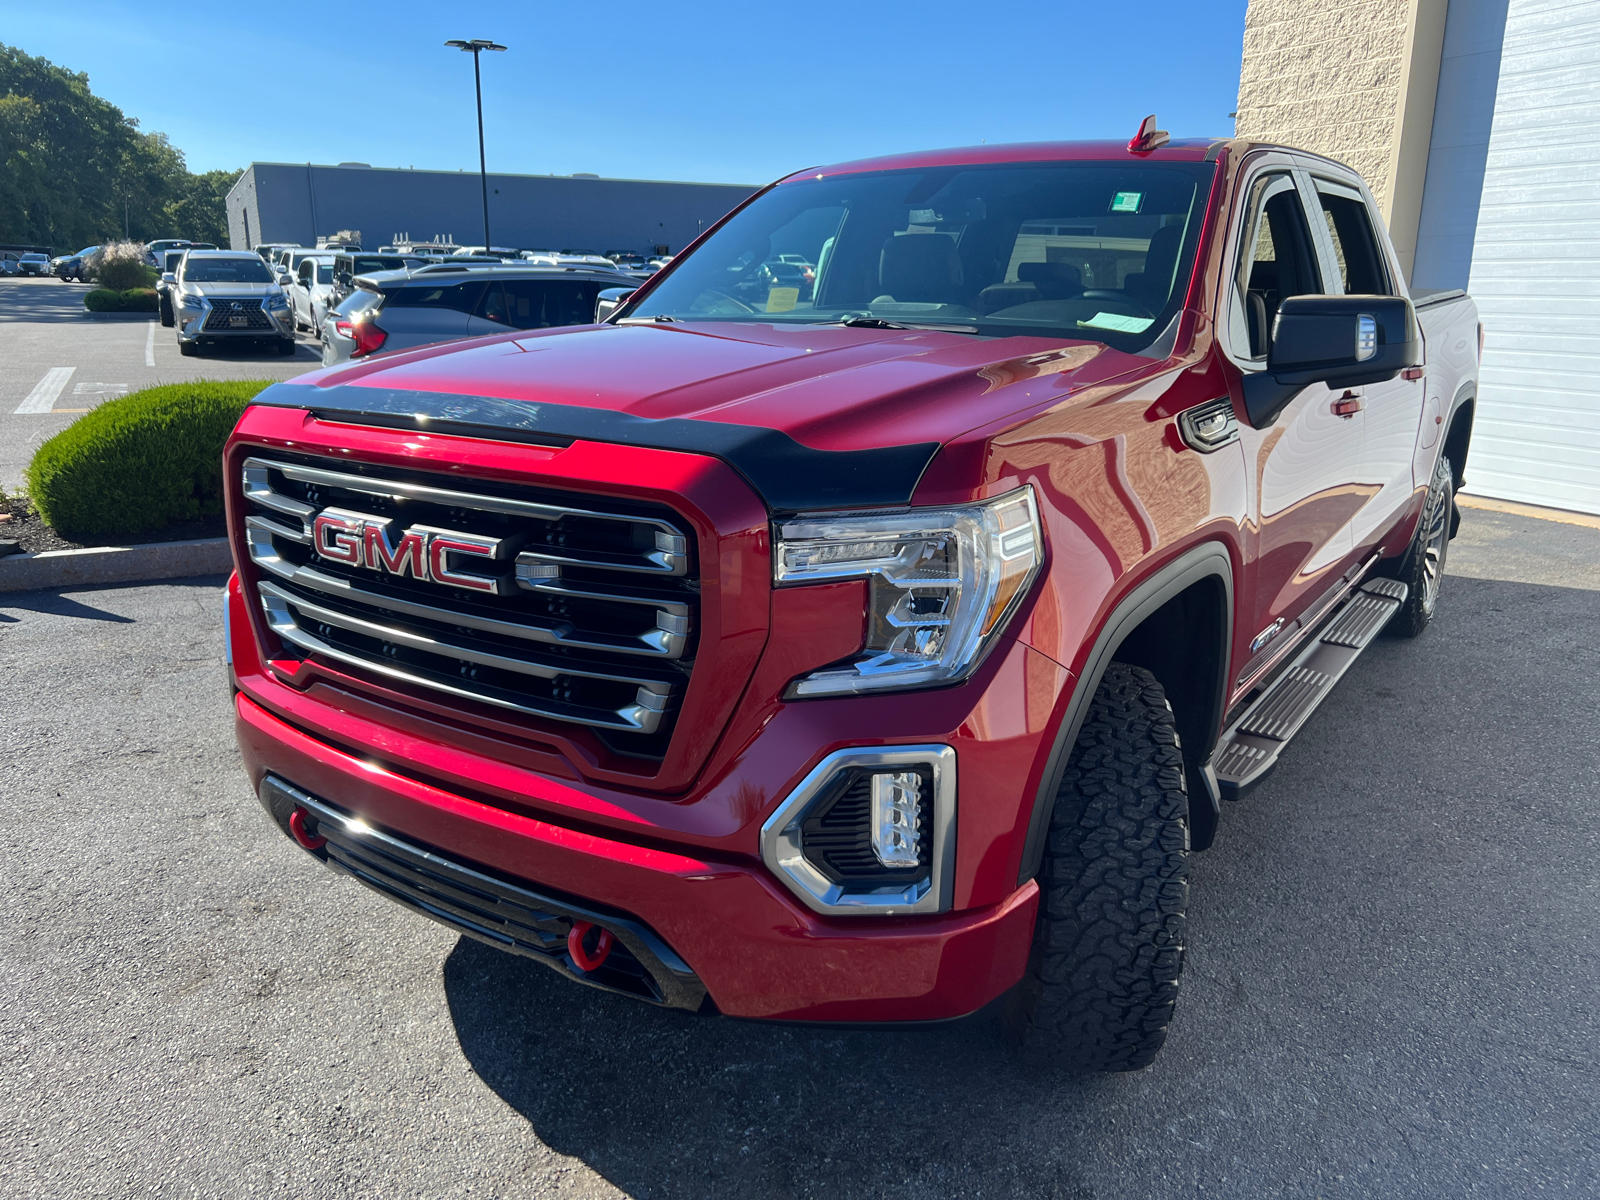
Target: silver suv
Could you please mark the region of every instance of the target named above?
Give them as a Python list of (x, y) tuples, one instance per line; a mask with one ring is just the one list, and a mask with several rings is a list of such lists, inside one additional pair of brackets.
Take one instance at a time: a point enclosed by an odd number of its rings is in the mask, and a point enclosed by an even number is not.
[(184, 255), (177, 272), (165, 276), (177, 327), (176, 332), (180, 353), (186, 356), (196, 355), (202, 342), (254, 341), (274, 343), (282, 356), (295, 354), (294, 314), (270, 267), (251, 251), (200, 251), (191, 249)]
[(354, 290), (322, 324), (323, 365), (330, 366), (358, 358), (407, 350), (432, 343), (527, 330), (593, 323), (600, 291), (621, 286), (636, 287), (638, 281), (616, 270), (440, 264), (409, 271), (380, 272), (354, 278)]

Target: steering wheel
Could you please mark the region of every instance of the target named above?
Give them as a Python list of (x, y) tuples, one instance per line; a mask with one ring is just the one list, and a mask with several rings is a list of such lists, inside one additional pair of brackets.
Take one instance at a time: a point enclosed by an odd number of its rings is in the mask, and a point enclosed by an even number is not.
[[(709, 295), (726, 302), (734, 307), (736, 311), (749, 314), (756, 314), (758, 310), (744, 301), (721, 289), (713, 288), (707, 288), (697, 299), (697, 307), (700, 300)], [(714, 312), (707, 315), (715, 315)]]

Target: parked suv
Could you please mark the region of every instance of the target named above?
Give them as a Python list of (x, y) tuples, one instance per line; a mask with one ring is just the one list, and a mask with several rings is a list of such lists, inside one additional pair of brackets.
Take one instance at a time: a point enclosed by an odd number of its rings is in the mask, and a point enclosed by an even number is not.
[[(1240, 140), (1169, 141), (1150, 120), (1132, 142), (989, 145), (807, 168), (754, 195), (598, 324), (525, 330), (305, 375), (260, 392), (231, 437), (224, 466), (237, 574), (227, 593), (235, 719), (247, 771), (273, 821), (313, 858), (430, 918), (588, 985), (686, 1011), (814, 1022), (936, 1022), (995, 1006), (1016, 1046), (1075, 1069), (1133, 1070), (1150, 1063), (1167, 1035), (1184, 963), (1189, 864), (1217, 835), (1221, 802), (1248, 796), (1379, 632), (1416, 638), (1436, 613), (1472, 429), (1482, 332), (1465, 293), (1410, 290), (1369, 189), (1348, 166), (1304, 152)], [(1359, 722), (1322, 744), (1309, 792), (1273, 800), (1310, 809), (1339, 766), (1375, 753)], [(1331, 826), (1286, 886), (1315, 906), (1317, 871), (1357, 868)], [(1410, 706), (1453, 702), (1425, 645), (1385, 660), (1417, 674)], [(489, 273), (404, 283), (436, 308), (448, 287), (511, 288)], [(1447, 852), (1420, 845), (1413, 855), (1429, 886), (1449, 886)], [(775, 254), (816, 264), (810, 292), (766, 269)], [(1416, 744), (1395, 777), (1421, 777), (1440, 749)], [(380, 323), (432, 309), (384, 302)], [(939, 1122), (909, 1094), (901, 1120)], [(1374, 796), (1372, 820), (1405, 797)], [(1405, 719), (1389, 703), (1364, 720)]]
[(51, 261), (51, 268), (54, 274), (64, 282), (73, 281), (84, 282), (84, 263), (101, 247), (97, 246), (88, 246), (74, 254), (59, 256)]
[(333, 304), (334, 284), (334, 257), (324, 255), (303, 257), (298, 265), (291, 285), (288, 289), (297, 329), (306, 329), (315, 334), (319, 333), (322, 319)]
[(21, 274), (36, 276), (42, 276), (50, 274), (50, 259), (46, 254), (29, 252), (18, 256), (19, 269)]
[(390, 254), (375, 252), (337, 254), (333, 262), (333, 292), (330, 307), (340, 304), (353, 290), (355, 277), (378, 272), (411, 269), (425, 265), (426, 260), (420, 255)]
[(379, 273), (355, 279), (356, 290), (337, 308), (334, 319), (323, 322), (323, 364), (330, 365), (383, 352), (387, 354), (431, 343), (515, 331), (592, 323), (600, 290), (635, 281), (619, 272), (532, 267), (431, 265), (412, 272)]
[(187, 357), (197, 354), (201, 345), (241, 341), (275, 344), (281, 356), (295, 353), (294, 316), (283, 290), (274, 280), (271, 268), (251, 251), (203, 251), (190, 249), (184, 255), (177, 272), (167, 276), (180, 353)]
[(184, 255), (187, 251), (183, 249), (172, 249), (162, 253), (163, 262), (160, 275), (155, 286), (158, 299), (158, 310), (160, 322), (164, 327), (174, 327), (175, 321), (172, 294), (175, 279)]

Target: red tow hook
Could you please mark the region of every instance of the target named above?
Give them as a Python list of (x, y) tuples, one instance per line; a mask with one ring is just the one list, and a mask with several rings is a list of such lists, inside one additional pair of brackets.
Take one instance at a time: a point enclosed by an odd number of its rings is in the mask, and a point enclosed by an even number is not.
[(613, 936), (608, 930), (600, 929), (594, 952), (592, 954), (585, 949), (584, 940), (591, 929), (597, 928), (592, 923), (581, 921), (574, 921), (567, 939), (567, 950), (576, 965), (585, 973), (596, 970), (606, 961), (613, 944)]
[(326, 845), (327, 839), (312, 833), (303, 810), (296, 808), (291, 814), (289, 821), (290, 830), (295, 840), (304, 848), (311, 851), (317, 850)]

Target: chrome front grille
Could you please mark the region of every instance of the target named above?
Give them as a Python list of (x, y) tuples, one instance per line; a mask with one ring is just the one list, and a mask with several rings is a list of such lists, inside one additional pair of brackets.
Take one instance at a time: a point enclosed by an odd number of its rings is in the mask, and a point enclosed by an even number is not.
[[(224, 331), (241, 329), (271, 331), (274, 327), (262, 309), (260, 300), (251, 298), (235, 299), (211, 299), (211, 309), (203, 325), (203, 331)], [(241, 327), (232, 323), (235, 317), (244, 317), (247, 323)]]
[(617, 751), (660, 757), (692, 667), (698, 602), (691, 538), (671, 510), (595, 497), (272, 454), (247, 458), (242, 465), (246, 547), (261, 575), (256, 590), (268, 626), (297, 657), (312, 656), (401, 683), (537, 718), (588, 726)]

